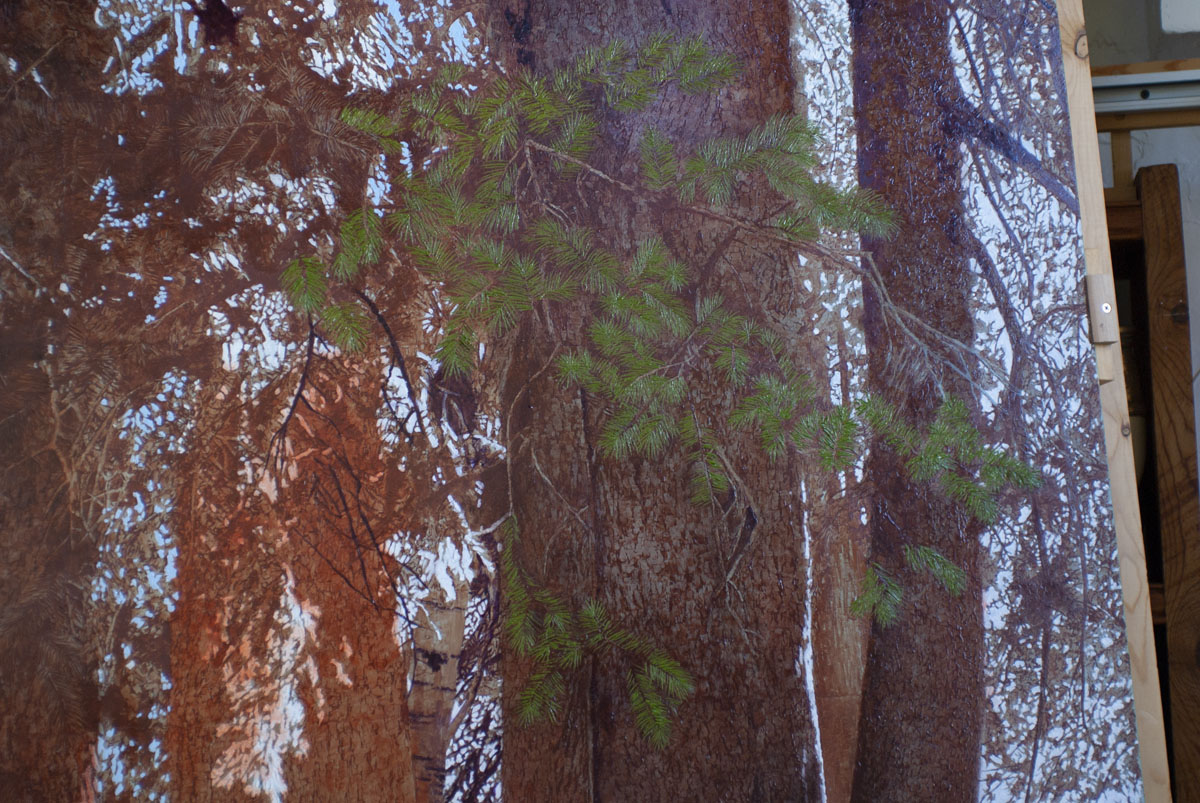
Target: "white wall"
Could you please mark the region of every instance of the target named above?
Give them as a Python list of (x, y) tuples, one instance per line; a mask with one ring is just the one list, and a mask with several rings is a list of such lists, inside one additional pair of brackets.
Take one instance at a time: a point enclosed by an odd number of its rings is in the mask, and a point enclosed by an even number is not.
[(1091, 64), (1095, 66), (1162, 60), (1200, 57), (1200, 0), (1083, 0)]
[(1161, 0), (1161, 19), (1163, 31), (1170, 33), (1186, 33), (1200, 31), (1200, 4), (1195, 0)]

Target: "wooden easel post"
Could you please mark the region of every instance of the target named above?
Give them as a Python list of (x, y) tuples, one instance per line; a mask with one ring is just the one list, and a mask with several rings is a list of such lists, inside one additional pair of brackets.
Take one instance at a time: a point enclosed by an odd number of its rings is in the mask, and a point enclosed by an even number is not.
[[(1169, 774), (1145, 560), (1124, 379), (1119, 342), (1096, 345), (1101, 400), (1116, 529), (1141, 764), (1146, 802), (1171, 801)], [(1112, 273), (1087, 42), (1081, 0), (1057, 0), (1064, 66), (1087, 272), (1111, 278)]]

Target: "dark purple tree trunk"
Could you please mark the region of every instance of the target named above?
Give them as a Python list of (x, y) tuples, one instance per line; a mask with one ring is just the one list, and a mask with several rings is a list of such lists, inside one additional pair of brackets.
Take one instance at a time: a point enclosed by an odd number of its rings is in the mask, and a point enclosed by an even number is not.
[[(858, 801), (975, 800), (984, 696), (982, 685), (983, 632), (978, 544), (975, 531), (938, 489), (909, 482), (899, 461), (881, 448), (870, 459), (869, 474), (874, 483), (871, 560), (904, 577), (905, 601), (899, 620), (887, 628), (874, 625), (868, 656), (853, 799)], [(974, 330), (967, 299), (970, 277), (964, 247), (959, 142), (947, 103), (957, 90), (948, 31), (948, 4), (943, 0), (851, 0), (851, 15), (860, 184), (879, 192), (898, 218), (895, 238), (865, 242), (892, 301), (948, 336), (969, 344)], [(970, 389), (941, 357), (890, 323), (881, 297), (867, 288), (865, 314), (872, 389), (893, 401), (914, 422), (929, 423), (945, 392), (970, 402)], [(903, 544), (930, 544), (967, 571), (967, 589), (954, 598), (927, 575), (903, 572)]]

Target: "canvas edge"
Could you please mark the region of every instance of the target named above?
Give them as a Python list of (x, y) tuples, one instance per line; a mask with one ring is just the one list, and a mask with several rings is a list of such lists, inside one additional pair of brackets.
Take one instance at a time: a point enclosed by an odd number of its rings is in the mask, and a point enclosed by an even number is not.
[[(1099, 385), (1119, 559), (1119, 565), (1136, 713), (1137, 735), (1145, 801), (1167, 803), (1171, 800), (1168, 762), (1143, 542), (1126, 397), (1119, 342), (1095, 346), (1099, 375), (1112, 377)], [(1085, 23), (1081, 0), (1056, 0), (1078, 194), (1087, 274), (1112, 275)]]

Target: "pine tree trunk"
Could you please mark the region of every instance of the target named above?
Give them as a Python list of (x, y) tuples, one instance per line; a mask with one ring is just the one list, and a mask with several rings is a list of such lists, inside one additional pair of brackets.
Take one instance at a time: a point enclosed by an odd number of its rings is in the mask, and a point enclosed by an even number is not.
[(80, 612), (87, 590), (77, 582), (95, 556), (94, 546), (72, 539), (73, 520), (66, 498), (75, 468), (69, 463), (69, 431), (60, 432), (51, 419), (58, 402), (41, 372), (32, 365), (41, 357), (20, 343), (22, 324), (29, 323), (25, 333), (36, 331), (34, 321), (24, 321), (15, 301), (5, 299), (4, 321), (9, 326), (0, 331), (0, 341), (13, 346), (0, 349), (0, 406), (0, 452), (8, 469), (0, 477), (0, 543), (5, 558), (0, 567), (0, 743), (0, 799), (22, 803), (81, 800), (89, 793), (96, 735), (96, 685), (85, 648), (87, 637)]
[[(182, 484), (175, 528), (180, 551), (177, 585), (179, 600), (171, 624), (171, 689), (167, 741), (172, 792), (184, 800), (248, 799), (237, 782), (226, 783), (215, 769), (231, 741), (219, 728), (235, 707), (228, 688), (226, 673), (237, 673), (248, 661), (257, 639), (228, 631), (267, 617), (278, 597), (278, 577), (262, 578), (246, 573), (235, 579), (228, 568), (248, 559), (247, 521), (232, 522), (229, 500), (235, 499), (238, 467), (228, 448), (215, 448), (205, 457), (209, 465), (200, 462), (199, 449), (191, 452), (196, 464), (186, 475), (191, 480)], [(232, 393), (233, 382), (212, 383), (201, 400), (196, 429), (214, 435), (212, 443), (227, 444), (234, 436), (229, 420), (222, 420), (220, 403)], [(251, 681), (269, 681), (262, 676)]]
[[(975, 800), (977, 789), (984, 690), (982, 686), (983, 626), (977, 533), (963, 526), (960, 514), (939, 492), (909, 483), (898, 459), (878, 449), (868, 464), (875, 486), (870, 558), (888, 571), (902, 572), (902, 544), (930, 544), (967, 571), (967, 590), (955, 599), (928, 577), (905, 574), (905, 604), (899, 621), (887, 628), (873, 627), (862, 708), (854, 799), (860, 801)], [(851, 11), (860, 185), (877, 190), (897, 215), (898, 233), (892, 240), (865, 243), (893, 302), (951, 337), (970, 343), (974, 326), (968, 306), (969, 271), (961, 235), (963, 220), (959, 150), (945, 102), (957, 88), (948, 33), (948, 4), (943, 0), (851, 1)], [(912, 420), (928, 423), (941, 400), (937, 386), (970, 401), (970, 388), (936, 359), (927, 361), (920, 345), (888, 328), (879, 296), (868, 289), (865, 300), (871, 387), (891, 399)]]
[(396, 635), (397, 623), (391, 610), (375, 610), (347, 587), (346, 582), (306, 547), (296, 555), (297, 590), (321, 609), (310, 657), (317, 676), (307, 675), (311, 685), (302, 685), (300, 695), (305, 707), (304, 735), (309, 747), (306, 754), (290, 762), (287, 768), (288, 800), (334, 800), (358, 803), (408, 803), (416, 800), (413, 755), (417, 736), (407, 688), (409, 657), (401, 651)]
[(861, 500), (828, 491), (812, 493), (810, 527), (815, 534), (813, 553), (813, 636), (814, 681), (820, 726), (827, 803), (843, 803), (850, 799), (857, 759), (859, 726), (870, 623), (852, 614), (851, 607), (866, 566), (870, 532), (861, 522)]
[[(604, 602), (615, 621), (663, 647), (697, 678), (697, 691), (681, 708), (671, 744), (661, 752), (647, 746), (632, 720), (626, 689), (626, 667), (606, 656), (594, 659), (571, 678), (560, 722), (517, 727), (514, 702), (529, 664), (507, 651), (503, 663), (506, 693), (503, 780), (506, 799), (525, 801), (712, 800), (819, 800), (822, 783), (811, 697), (796, 663), (805, 613), (806, 569), (800, 485), (805, 476), (796, 460), (768, 461), (756, 439), (735, 434), (726, 447), (746, 487), (721, 511), (690, 504), (687, 461), (679, 453), (652, 461), (605, 459), (597, 441), (604, 414), (586, 394), (562, 388), (546, 365), (556, 354), (582, 344), (586, 311), (574, 308), (552, 316), (552, 327), (529, 322), (513, 339), (504, 405), (511, 408), (514, 505), (521, 527), (518, 560), (537, 580), (579, 605), (591, 597)], [(715, 97), (688, 97), (672, 91), (642, 113), (605, 117), (595, 158), (609, 175), (629, 175), (641, 128), (652, 125), (687, 146), (720, 134), (742, 134), (769, 116), (791, 110), (788, 7), (784, 2), (676, 4), (563, 3), (542, 1), (517, 9), (498, 7), (493, 23), (502, 51), (543, 75), (576, 59), (585, 49), (621, 39), (635, 45), (660, 29), (678, 36), (700, 34), (717, 50), (730, 51), (740, 59), (744, 75)], [(722, 291), (740, 311), (775, 322), (806, 314), (793, 254), (732, 238), (728, 230), (687, 214), (637, 210), (613, 188), (588, 183), (583, 201), (604, 243), (624, 256), (658, 222), (668, 246), (694, 270), (704, 292)], [(714, 423), (728, 420), (731, 397), (716, 374), (697, 379), (699, 411)], [(799, 364), (824, 366), (825, 356), (795, 330), (781, 331)]]

